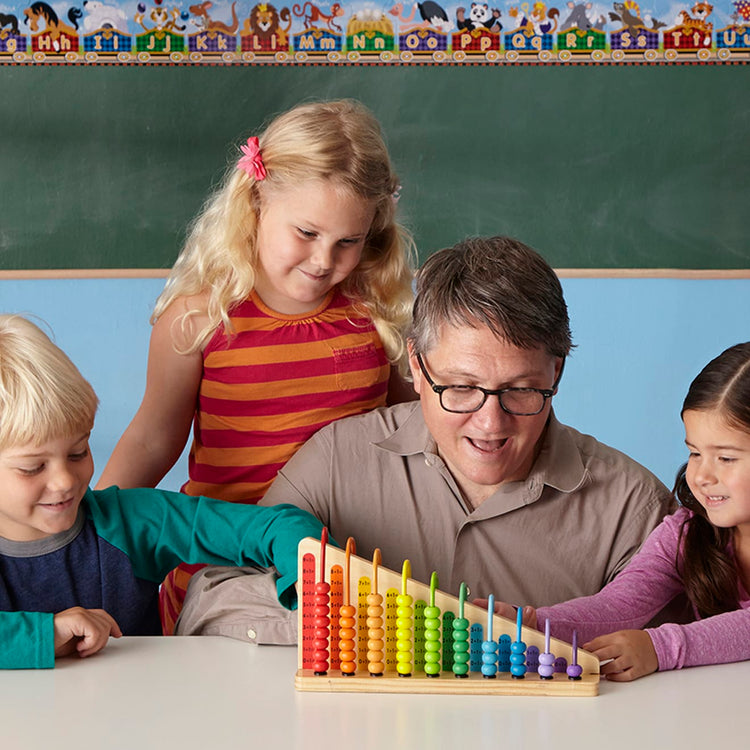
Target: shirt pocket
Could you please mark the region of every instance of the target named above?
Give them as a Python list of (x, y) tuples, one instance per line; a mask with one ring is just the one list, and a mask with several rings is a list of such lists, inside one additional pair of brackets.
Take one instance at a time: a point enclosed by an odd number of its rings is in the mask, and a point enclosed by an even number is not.
[(356, 346), (333, 349), (334, 366), (336, 383), (338, 389), (346, 390), (370, 387), (387, 379), (387, 375), (383, 372), (383, 367), (387, 365), (384, 353), (371, 342)]

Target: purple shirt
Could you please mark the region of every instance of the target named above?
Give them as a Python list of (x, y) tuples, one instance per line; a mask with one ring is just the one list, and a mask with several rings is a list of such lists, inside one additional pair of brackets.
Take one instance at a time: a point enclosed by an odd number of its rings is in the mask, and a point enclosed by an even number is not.
[[(575, 599), (552, 606), (537, 608), (538, 623), (541, 627), (548, 617), (551, 631), (554, 636), (571, 642), (573, 629), (578, 630), (578, 643), (585, 643), (598, 636), (621, 630), (641, 628), (676, 596), (684, 591), (684, 585), (675, 565), (680, 531), (683, 524), (691, 515), (691, 511), (681, 508), (671, 516), (667, 516), (651, 534), (623, 571), (598, 594)], [(685, 667), (750, 660), (750, 597), (738, 580), (739, 609), (683, 625), (667, 624), (646, 630), (653, 641), (660, 671)]]

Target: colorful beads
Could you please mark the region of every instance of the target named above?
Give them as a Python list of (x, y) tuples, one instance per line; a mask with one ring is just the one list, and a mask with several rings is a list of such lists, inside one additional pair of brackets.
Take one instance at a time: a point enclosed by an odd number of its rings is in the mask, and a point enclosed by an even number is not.
[(539, 655), (539, 666), (537, 671), (541, 679), (552, 679), (554, 672), (555, 655), (550, 652), (550, 623), (549, 618), (547, 618), (545, 628), (545, 652)]
[(341, 671), (345, 674), (353, 674), (356, 670), (356, 647), (355, 640), (356, 632), (355, 628), (356, 620), (356, 608), (351, 605), (343, 605), (340, 609), (339, 653), (340, 665)]
[(373, 556), (373, 572), (371, 588), (371, 593), (367, 597), (367, 618), (366, 623), (368, 632), (367, 651), (367, 664), (368, 672), (373, 676), (380, 676), (385, 672), (384, 653), (384, 643), (385, 631), (383, 627), (383, 596), (378, 593), (377, 570), (381, 560), (380, 550), (376, 549)]
[(397, 607), (396, 634), (397, 641), (396, 646), (396, 669), (399, 676), (408, 677), (412, 672), (412, 650), (413, 640), (412, 636), (413, 620), (413, 597), (407, 594), (407, 581), (411, 573), (409, 560), (405, 560), (402, 569), (402, 589), (396, 600)]
[(499, 643), (493, 639), (494, 599), (494, 595), (490, 594), (488, 600), (486, 638), (482, 643), (481, 647), (482, 651), (482, 663), (481, 670), (483, 677), (490, 679), (494, 679), (498, 670), (497, 665)]
[(470, 655), (469, 651), (470, 647), (469, 640), (469, 620), (464, 617), (464, 607), (467, 591), (466, 584), (462, 582), (460, 587), (459, 600), (459, 612), (458, 617), (454, 619), (453, 624), (452, 635), (453, 643), (452, 647), (453, 653), (453, 661), (452, 670), (455, 676), (463, 678), (468, 676)]
[(510, 660), (511, 664), (510, 671), (512, 676), (517, 679), (523, 679), (527, 670), (525, 663), (525, 656), (526, 644), (521, 640), (522, 634), (522, 608), (519, 607), (517, 613), (517, 638), (511, 645), (511, 651)]
[(574, 680), (580, 680), (583, 671), (582, 667), (578, 664), (577, 659), (578, 644), (577, 643), (577, 631), (573, 630), (572, 649), (572, 655), (571, 662), (566, 671), (569, 679)]
[[(544, 653), (539, 635), (530, 636), (530, 647), (523, 640), (523, 609), (516, 611), (515, 641), (510, 634), (507, 621), (496, 641), (492, 630), (502, 625), (494, 611), (495, 598), (489, 594), (484, 633), (481, 623), (471, 621), (465, 612), (468, 588), (461, 582), (456, 610), (451, 604), (441, 607), (446, 598), (439, 593), (437, 574), (432, 573), (428, 598), (424, 587), (410, 580), (411, 568), (408, 559), (403, 564), (400, 592), (391, 581), (392, 573), (385, 574), (390, 584), (378, 590), (379, 549), (374, 552), (372, 578), (363, 575), (355, 585), (358, 593), (357, 601), (350, 601), (354, 541), (348, 539), (345, 566), (337, 564), (325, 569), (323, 549), (320, 558), (308, 553), (301, 556), (301, 624), (300, 667), (321, 676), (340, 669), (340, 677), (360, 676), (364, 672), (376, 677), (403, 677), (415, 680), (452, 673), (456, 678), (481, 677), (495, 680), (511, 677), (554, 680), (557, 672), (566, 673), (571, 680), (582, 680), (584, 670), (577, 662), (577, 632), (573, 637), (572, 660), (569, 666), (565, 657), (555, 657), (550, 648), (550, 620), (545, 622)], [(408, 587), (415, 587), (422, 595), (413, 597)], [(330, 583), (324, 579), (330, 573)]]
[(441, 669), (440, 608), (435, 605), (435, 592), (437, 588), (437, 575), (434, 571), (431, 576), (430, 591), (430, 605), (424, 608), (425, 665), (424, 667), (426, 675), (433, 677), (439, 676)]

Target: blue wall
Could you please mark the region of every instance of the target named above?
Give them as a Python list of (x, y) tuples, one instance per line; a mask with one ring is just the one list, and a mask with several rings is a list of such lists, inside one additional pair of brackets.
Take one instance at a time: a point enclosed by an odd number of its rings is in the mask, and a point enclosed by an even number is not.
[[(750, 280), (602, 279), (563, 279), (576, 347), (568, 363), (555, 408), (560, 419), (630, 454), (670, 485), (676, 469), (686, 456), (679, 414), (680, 405), (689, 383), (702, 366), (729, 345), (750, 339)], [(34, 314), (48, 323), (56, 339), (94, 386), (102, 402), (91, 443), (98, 474), (140, 402), (144, 387), (151, 308), (163, 285), (163, 279), (68, 279), (64, 280), (0, 280), (0, 311)], [(185, 454), (161, 486), (177, 489), (186, 475)]]

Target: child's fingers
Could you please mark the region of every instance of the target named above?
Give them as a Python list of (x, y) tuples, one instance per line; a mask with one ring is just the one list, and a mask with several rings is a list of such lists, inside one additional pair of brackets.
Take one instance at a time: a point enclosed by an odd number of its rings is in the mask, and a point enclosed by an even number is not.
[(74, 607), (54, 615), (55, 645), (55, 656), (64, 656), (75, 653), (83, 657), (88, 656), (102, 649), (106, 644), (110, 635), (119, 638), (122, 634), (121, 629), (112, 616), (104, 610), (98, 609), (87, 610), (81, 607)]
[(118, 637), (122, 635), (120, 628), (112, 616), (104, 610), (87, 610), (88, 617), (80, 634), (81, 638), (77, 645), (78, 656), (86, 657), (98, 652), (106, 645), (110, 636)]
[(658, 669), (658, 661), (651, 639), (647, 632), (640, 630), (620, 631), (596, 638), (583, 646), (600, 659), (600, 673), (613, 681), (631, 681), (640, 677), (650, 674)]

